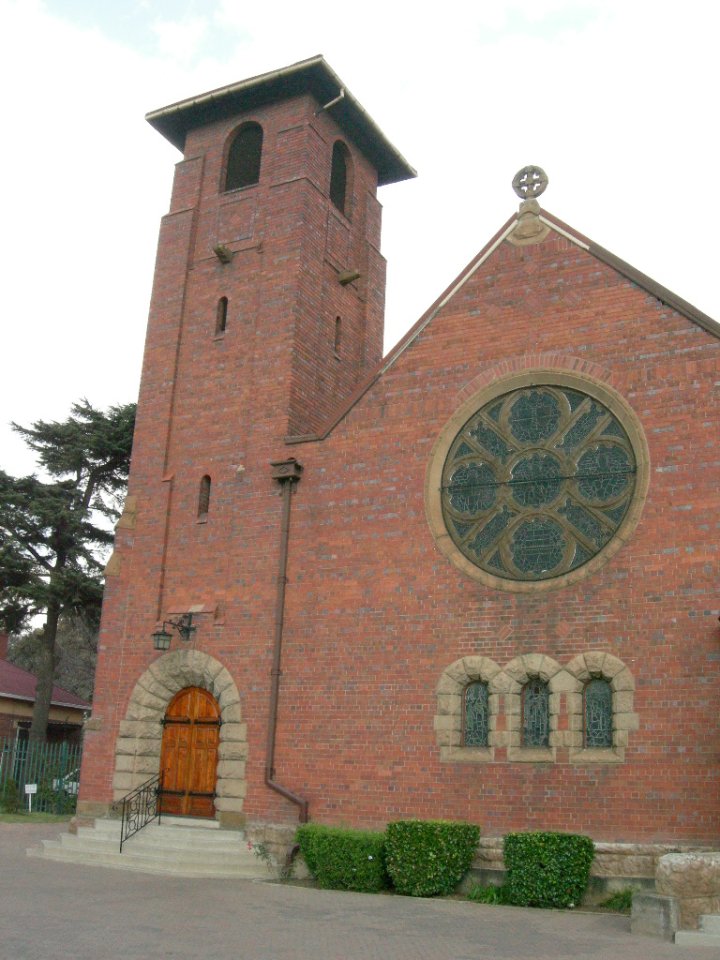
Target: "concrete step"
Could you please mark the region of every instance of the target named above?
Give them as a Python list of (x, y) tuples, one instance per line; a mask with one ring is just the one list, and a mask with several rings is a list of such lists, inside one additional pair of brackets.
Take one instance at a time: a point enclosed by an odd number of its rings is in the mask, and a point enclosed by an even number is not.
[(162, 824), (152, 823), (125, 842), (121, 854), (119, 850), (120, 824), (117, 820), (98, 820), (94, 827), (81, 827), (76, 834), (63, 833), (58, 840), (45, 840), (40, 847), (28, 850), (28, 855), (52, 860), (141, 872), (186, 877), (206, 877), (269, 880), (275, 875), (249, 849), (242, 832), (226, 830), (196, 822), (168, 823), (164, 818)]
[[(216, 831), (220, 833), (235, 832), (240, 831), (221, 831), (218, 820), (171, 816), (163, 815), (159, 824), (155, 821), (148, 825), (148, 828), (159, 825), (164, 826), (181, 828), (186, 831), (192, 831), (197, 830), (204, 834)], [(94, 829), (99, 832), (120, 833), (121, 823), (120, 818), (97, 818), (93, 827), (80, 829)]]
[(46, 846), (41, 849), (35, 848), (28, 851), (28, 855), (50, 860), (92, 866), (97, 866), (133, 872), (189, 878), (266, 880), (273, 879), (272, 874), (265, 868), (261, 871), (257, 864), (224, 866), (211, 863), (193, 865), (187, 862), (180, 862), (170, 859), (164, 860), (156, 857), (128, 856), (118, 853), (107, 852), (88, 855), (82, 855), (59, 845), (54, 848)]
[[(236, 864), (252, 867), (257, 863), (257, 858), (245, 848), (240, 846), (234, 848), (196, 849), (160, 843), (142, 843), (138, 837), (130, 839), (123, 848), (122, 856), (134, 859), (141, 857), (146, 860), (170, 861), (194, 866), (203, 864), (216, 866), (231, 867)], [(54, 850), (60, 848), (70, 856), (102, 856), (109, 853), (120, 855), (119, 844), (110, 845), (95, 838), (69, 838), (62, 836), (59, 841), (43, 841), (45, 848)]]
[(718, 934), (720, 935), (720, 914), (716, 914), (714, 915), (701, 915), (699, 919), (699, 924), (700, 930), (707, 933)]
[(163, 815), (161, 821), (162, 825), (193, 829), (195, 828), (203, 830), (219, 830), (220, 826), (219, 821), (203, 818)]
[[(241, 847), (248, 849), (243, 833), (235, 831), (208, 831), (207, 833), (195, 830), (189, 831), (163, 825), (150, 824), (124, 842), (128, 844), (148, 844), (171, 845), (177, 848), (192, 849), (225, 849)], [(120, 830), (119, 826), (112, 831), (100, 831), (90, 827), (80, 827), (76, 835), (68, 834), (63, 835), (73, 842), (75, 837), (79, 840), (90, 840), (103, 843), (110, 842), (120, 844)]]
[(697, 931), (677, 931), (675, 935), (675, 945), (692, 946), (720, 947), (720, 934), (709, 933), (699, 930)]

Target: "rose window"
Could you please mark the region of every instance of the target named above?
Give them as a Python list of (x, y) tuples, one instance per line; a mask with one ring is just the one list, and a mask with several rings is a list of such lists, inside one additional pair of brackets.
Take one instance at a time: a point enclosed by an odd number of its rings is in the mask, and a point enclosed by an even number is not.
[(636, 484), (636, 462), (632, 444), (621, 422), (601, 401), (587, 394), (564, 386), (528, 386), (492, 399), (468, 420), (452, 442), (444, 464), (442, 482), (442, 508), (445, 525), (455, 545), (469, 561), (492, 576), (517, 581), (539, 581), (561, 576), (585, 565), (613, 539), (630, 508)]

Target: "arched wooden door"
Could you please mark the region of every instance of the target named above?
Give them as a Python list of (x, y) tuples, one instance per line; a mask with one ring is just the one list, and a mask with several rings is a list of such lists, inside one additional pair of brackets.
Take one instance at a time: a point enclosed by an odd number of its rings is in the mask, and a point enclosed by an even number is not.
[(213, 818), (215, 814), (214, 803), (219, 740), (220, 712), (218, 703), (208, 691), (197, 687), (182, 689), (170, 702), (163, 721), (164, 728), (162, 741), (161, 762), (162, 782), (161, 813)]

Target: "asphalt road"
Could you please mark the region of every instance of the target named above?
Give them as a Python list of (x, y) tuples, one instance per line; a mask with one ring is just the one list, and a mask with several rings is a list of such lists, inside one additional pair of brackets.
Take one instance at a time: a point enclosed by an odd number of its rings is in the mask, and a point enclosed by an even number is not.
[(194, 880), (133, 874), (105, 868), (68, 865), (25, 856), (26, 848), (58, 835), (63, 825), (0, 824), (0, 960), (236, 960), (527, 960), (600, 960), (651, 960), (718, 959), (716, 948), (683, 948), (658, 940), (630, 935), (628, 918), (615, 915), (550, 911), (479, 905), (468, 902), (343, 893), (254, 881)]

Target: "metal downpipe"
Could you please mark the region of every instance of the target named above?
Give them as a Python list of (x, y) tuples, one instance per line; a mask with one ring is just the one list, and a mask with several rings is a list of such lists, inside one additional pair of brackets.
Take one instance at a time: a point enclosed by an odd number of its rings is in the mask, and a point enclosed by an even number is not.
[(272, 477), (280, 482), (282, 489), (282, 505), (281, 534), (276, 597), (273, 659), (271, 671), (271, 687), (267, 739), (265, 773), (265, 785), (298, 806), (300, 823), (305, 823), (308, 819), (308, 800), (297, 795), (276, 781), (274, 764), (281, 669), (288, 553), (292, 491), (300, 478), (302, 467), (293, 457), (288, 460), (272, 463)]

